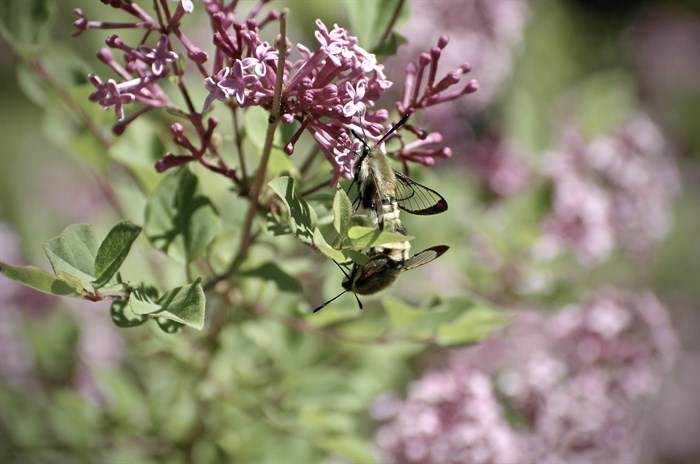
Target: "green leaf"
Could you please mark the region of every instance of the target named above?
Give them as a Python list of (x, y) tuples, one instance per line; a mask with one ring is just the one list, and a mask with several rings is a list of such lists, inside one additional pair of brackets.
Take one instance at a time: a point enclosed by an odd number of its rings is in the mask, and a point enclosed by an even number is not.
[(65, 272), (66, 271), (62, 271), (57, 274), (58, 278), (65, 282), (72, 287), (82, 293), (83, 289), (80, 279), (72, 275)]
[(45, 40), (49, 31), (49, 27), (55, 11), (55, 3), (45, 0), (2, 0), (0, 4), (0, 33), (17, 48), (23, 48), (35, 45)]
[(102, 287), (107, 284), (118, 271), (126, 257), (133, 243), (141, 232), (142, 228), (128, 221), (122, 221), (113, 227), (100, 245), (95, 261), (95, 272), (97, 279), (92, 283), (95, 289)]
[[(360, 3), (349, 0), (345, 0), (345, 4), (352, 31), (359, 39), (360, 45), (367, 50), (373, 50), (382, 45), (380, 41), (395, 13), (396, 7), (402, 4), (401, 0), (366, 0)], [(408, 8), (405, 3), (398, 15), (398, 19), (394, 24), (394, 30), (408, 18)]]
[(288, 274), (276, 264), (272, 262), (267, 262), (256, 268), (242, 271), (241, 274), (243, 276), (256, 277), (264, 280), (268, 280), (274, 282), (279, 290), (289, 292), (298, 293), (301, 291), (301, 287), (296, 279)]
[(353, 226), (348, 230), (349, 246), (350, 248), (358, 250), (364, 249), (388, 243), (406, 241), (411, 241), (414, 237), (392, 232), (379, 230), (377, 228), (361, 226)]
[(495, 331), (505, 326), (510, 318), (508, 314), (500, 310), (495, 309), (483, 303), (477, 303), (455, 320), (440, 326), (437, 331), (435, 343), (445, 347), (450, 347), (471, 344), (479, 341), (485, 338)]
[(67, 227), (59, 236), (44, 243), (43, 248), (55, 274), (65, 272), (80, 279), (82, 287), (88, 289), (95, 278), (94, 264), (98, 249), (98, 244), (92, 225), (82, 224), (75, 224)]
[(358, 251), (354, 250), (346, 250), (345, 253), (349, 259), (350, 259), (355, 263), (361, 266), (362, 266), (368, 261), (369, 257), (366, 255)]
[(346, 192), (339, 186), (337, 189), (333, 202), (334, 219), (333, 224), (336, 231), (341, 236), (345, 236), (350, 226), (350, 219), (352, 215), (352, 204)]
[[(246, 134), (251, 143), (259, 149), (263, 148), (269, 123), (269, 112), (262, 108), (258, 107), (251, 107), (246, 109), (244, 117), (244, 125), (246, 132)], [(274, 145), (279, 146), (281, 145), (278, 133), (275, 133)]]
[(163, 330), (165, 333), (172, 334), (179, 332), (184, 325), (184, 324), (175, 321), (164, 317), (156, 317), (157, 324), (161, 330)]
[(334, 260), (337, 262), (343, 262), (347, 259), (344, 254), (327, 243), (321, 232), (318, 228), (315, 228), (314, 233), (313, 239), (313, 243), (319, 250), (323, 254), (329, 258)]
[(395, 55), (399, 47), (404, 44), (407, 43), (407, 39), (400, 34), (394, 31), (389, 36), (386, 40), (376, 46), (372, 51), (375, 54), (384, 56), (388, 56)]
[(147, 203), (144, 231), (154, 247), (181, 263), (187, 263), (201, 255), (218, 234), (220, 227), (218, 215), (210, 200), (202, 194), (198, 179), (186, 166), (170, 172), (162, 181)]
[(201, 285), (201, 278), (189, 285), (176, 288), (167, 292), (158, 300), (158, 304), (164, 308), (164, 311), (158, 313), (158, 316), (201, 330), (204, 328), (205, 303), (205, 295)]
[(276, 236), (282, 235), (286, 235), (291, 234), (291, 229), (289, 225), (289, 220), (285, 215), (281, 215), (275, 212), (268, 212), (266, 215), (266, 224), (267, 230)]
[(41, 269), (31, 266), (16, 267), (0, 261), (0, 272), (8, 278), (34, 289), (42, 292), (56, 295), (69, 296), (79, 296), (82, 292), (82, 287), (73, 280), (69, 282), (60, 277), (55, 276)]
[(134, 290), (131, 294), (129, 300), (129, 306), (132, 313), (137, 316), (141, 316), (150, 315), (163, 310), (162, 306), (156, 302), (158, 297), (156, 289), (152, 287), (140, 288)]
[(110, 308), (110, 315), (114, 323), (119, 327), (126, 328), (135, 327), (140, 325), (147, 321), (148, 317), (144, 315), (138, 315), (133, 312), (129, 303), (125, 301), (114, 301)]
[(267, 184), (283, 201), (287, 207), (289, 214), (288, 220), (292, 233), (305, 243), (313, 243), (315, 226), (317, 222), (317, 217), (315, 212), (305, 200), (301, 196), (296, 193), (293, 179), (288, 177), (281, 177), (271, 181)]

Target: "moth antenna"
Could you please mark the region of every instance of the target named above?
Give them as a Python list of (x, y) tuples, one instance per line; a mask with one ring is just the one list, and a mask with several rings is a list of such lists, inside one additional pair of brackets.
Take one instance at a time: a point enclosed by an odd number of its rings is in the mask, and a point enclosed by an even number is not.
[(337, 295), (331, 299), (320, 305), (313, 310), (313, 313), (315, 313), (319, 311), (332, 302), (347, 292), (347, 290), (344, 290), (344, 291)]
[(386, 140), (389, 136), (400, 128), (405, 124), (407, 120), (410, 116), (409, 114), (406, 114), (385, 134), (382, 137), (377, 143), (377, 145), (381, 144), (384, 140)]
[[(338, 298), (344, 294), (348, 292), (348, 290), (344, 290), (344, 291), (337, 295), (331, 299), (320, 305), (313, 310), (313, 314), (317, 312), (324, 308), (324, 307)], [(337, 261), (332, 260), (345, 276), (347, 279), (351, 279), (349, 275)], [(352, 292), (358, 304), (360, 310), (362, 310), (363, 306), (357, 294), (353, 290)]]
[(333, 260), (332, 260), (341, 271), (344, 275), (346, 278), (350, 279), (350, 277), (349, 275), (337, 261)]
[(363, 308), (363, 306), (357, 294), (353, 291), (352, 292), (358, 304), (360, 310), (364, 309)]

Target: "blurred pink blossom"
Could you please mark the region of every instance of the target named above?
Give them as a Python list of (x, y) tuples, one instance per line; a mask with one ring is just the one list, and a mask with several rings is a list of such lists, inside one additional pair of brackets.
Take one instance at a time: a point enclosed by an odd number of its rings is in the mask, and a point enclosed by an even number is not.
[(660, 395), (663, 379), (668, 375), (678, 353), (677, 340), (666, 309), (653, 295), (607, 290), (549, 316), (534, 312), (520, 313), (506, 336), (488, 341), (474, 348), (451, 352), (446, 370), (426, 374), (411, 385), (405, 401), (390, 393), (378, 397), (371, 412), (381, 424), (375, 437), (375, 445), (382, 462), (463, 463), (551, 462), (624, 464), (639, 462), (645, 409)]
[(679, 177), (667, 143), (658, 128), (647, 115), (638, 114), (617, 128), (612, 134), (599, 137), (587, 143), (575, 132), (569, 132), (563, 146), (548, 155), (545, 160), (545, 174), (552, 181), (552, 210), (542, 225), (542, 234), (534, 250), (537, 257), (546, 259), (557, 255), (569, 248), (582, 264), (594, 264), (605, 260), (617, 247), (636, 258), (645, 257), (670, 229), (672, 200), (680, 189)]

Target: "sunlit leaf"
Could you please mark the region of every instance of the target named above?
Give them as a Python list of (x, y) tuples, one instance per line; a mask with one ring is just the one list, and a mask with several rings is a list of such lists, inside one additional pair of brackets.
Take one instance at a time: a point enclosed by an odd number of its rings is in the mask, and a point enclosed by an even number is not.
[(98, 249), (98, 244), (92, 225), (82, 224), (75, 224), (67, 227), (59, 236), (44, 243), (43, 248), (50, 262), (55, 274), (65, 272), (78, 278), (83, 288), (91, 288), (91, 284), (95, 277), (95, 271), (94, 264)]
[(286, 206), (289, 213), (289, 225), (293, 234), (297, 236), (302, 241), (306, 243), (313, 243), (314, 235), (314, 231), (317, 221), (317, 217), (315, 211), (311, 207), (295, 190), (295, 184), (293, 179), (288, 177), (280, 177), (269, 182), (268, 186), (282, 199)]
[(192, 327), (198, 330), (202, 330), (204, 326), (205, 304), (205, 297), (200, 280), (198, 280), (189, 285), (173, 289), (165, 293), (157, 302), (164, 310), (158, 313), (158, 316)]
[(313, 243), (325, 256), (338, 262), (344, 262), (346, 258), (344, 254), (327, 243), (321, 232), (318, 228), (314, 229)]
[(348, 236), (349, 242), (346, 244), (353, 249), (360, 250), (388, 243), (407, 241), (411, 241), (414, 237), (393, 232), (385, 231), (376, 228), (361, 226), (353, 226), (348, 231)]
[(48, 272), (32, 266), (26, 266), (18, 267), (7, 264), (0, 261), (0, 273), (13, 280), (36, 290), (46, 293), (65, 296), (79, 296), (82, 292), (82, 288), (78, 283), (77, 287), (74, 280), (69, 282)]
[(141, 316), (150, 315), (163, 310), (162, 306), (156, 302), (157, 297), (157, 293), (154, 288), (140, 288), (134, 290), (131, 294), (129, 300), (130, 311), (136, 316)]
[(352, 215), (352, 204), (346, 192), (342, 188), (338, 188), (333, 201), (333, 205), (334, 219), (333, 224), (336, 231), (342, 236), (346, 234), (350, 226), (350, 218)]

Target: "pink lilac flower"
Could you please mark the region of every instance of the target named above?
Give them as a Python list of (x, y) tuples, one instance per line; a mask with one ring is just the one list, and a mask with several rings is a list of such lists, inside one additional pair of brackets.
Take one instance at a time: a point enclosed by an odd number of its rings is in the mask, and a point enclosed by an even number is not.
[(258, 82), (258, 78), (253, 74), (245, 75), (242, 61), (237, 59), (231, 67), (224, 68), (214, 76), (205, 79), (205, 87), (210, 93), (209, 97), (205, 100), (205, 111), (214, 99), (226, 101), (235, 96), (237, 102), (241, 106), (245, 101), (246, 93)]
[(118, 120), (124, 119), (124, 112), (123, 105), (133, 102), (136, 98), (134, 94), (126, 91), (138, 83), (138, 80), (127, 81), (118, 85), (115, 80), (110, 79), (104, 84), (97, 75), (92, 74), (87, 77), (90, 82), (96, 89), (89, 97), (91, 101), (97, 102), (102, 105), (105, 110), (113, 106), (115, 109), (115, 114)]
[(604, 261), (617, 246), (634, 257), (647, 256), (655, 243), (665, 236), (671, 226), (671, 203), (679, 188), (678, 174), (674, 162), (668, 155), (668, 146), (659, 130), (647, 115), (639, 114), (618, 127), (611, 135), (597, 138), (585, 144), (577, 133), (569, 134), (564, 147), (546, 157), (547, 175), (551, 180), (553, 188), (552, 211), (543, 224), (543, 234), (535, 248), (536, 255), (543, 258), (555, 256), (568, 248), (574, 252), (581, 263), (592, 264)]
[[(383, 66), (376, 63), (376, 57), (362, 48), (355, 37), (336, 25), (330, 31), (323, 22), (317, 19), (315, 36), (319, 45), (314, 51), (300, 44), (296, 47), (301, 59), (293, 60), (289, 53), (285, 62), (282, 97), (283, 123), (299, 122), (299, 128), (285, 147), (286, 153), (291, 154), (301, 134), (308, 131), (319, 144), (322, 151), (333, 167), (333, 182), (339, 176), (352, 177), (351, 160), (347, 155), (353, 148), (347, 133), (351, 130), (364, 134), (370, 141), (378, 139), (389, 129), (387, 111), (373, 109), (375, 103), (392, 84), (383, 73)], [(227, 22), (219, 17), (221, 26), (216, 34), (227, 59), (242, 59), (244, 77), (256, 75), (257, 81), (244, 87), (248, 89), (237, 102), (241, 107), (256, 106), (271, 107), (274, 90), (277, 52), (269, 49), (267, 43), (262, 42), (255, 30), (247, 25), (236, 26), (241, 30), (234, 35), (223, 27)], [(468, 71), (468, 67), (462, 67), (437, 83), (433, 71), (427, 87), (414, 86), (407, 89), (412, 94), (398, 106), (401, 114), (411, 113), (419, 109), (445, 102), (476, 90), (477, 85), (472, 80), (462, 90), (450, 93), (445, 91), (460, 81), (459, 77)], [(431, 164), (433, 156), (447, 156), (449, 151), (431, 146), (428, 150), (419, 144), (410, 145), (401, 140), (397, 158)], [(226, 99), (227, 93), (217, 84), (222, 77), (218, 74), (207, 78), (206, 87), (210, 92), (207, 105), (215, 99)], [(440, 53), (426, 61), (418, 74), (422, 74), (427, 65), (435, 70)], [(413, 129), (424, 140), (426, 135), (422, 130)], [(257, 66), (263, 62), (267, 63), (265, 70)], [(255, 57), (251, 56), (246, 50), (255, 50)], [(432, 146), (436, 141), (432, 136), (429, 141)], [(444, 47), (446, 39), (439, 43)]]
[(518, 462), (619, 463), (639, 462), (645, 409), (659, 396), (662, 384), (677, 356), (678, 343), (666, 309), (653, 295), (607, 290), (549, 316), (534, 312), (520, 312), (505, 337), (486, 341), (477, 347), (451, 352), (446, 370), (428, 373), (411, 385), (405, 401), (389, 393), (377, 398), (371, 413), (381, 424), (375, 436), (375, 445), (382, 462), (419, 462), (426, 463), (465, 462)]
[[(282, 73), (281, 120), (284, 124), (298, 124), (298, 128), (283, 149), (291, 155), (302, 133), (308, 133), (319, 143), (321, 150), (332, 166), (333, 182), (340, 176), (351, 177), (352, 167), (350, 131), (365, 135), (369, 143), (380, 139), (396, 121), (405, 115), (454, 100), (477, 89), (477, 81), (459, 82), (472, 68), (465, 62), (443, 75), (437, 74), (438, 63), (448, 40), (443, 35), (429, 53), (424, 53), (409, 68), (397, 117), (392, 120), (386, 110), (374, 108), (376, 103), (392, 85), (375, 56), (360, 46), (358, 39), (336, 24), (331, 28), (316, 19), (315, 46), (310, 47), (300, 44), (279, 50), (261, 38), (261, 29), (280, 18), (280, 12), (273, 10), (263, 16), (261, 12), (266, 0), (260, 0), (245, 17), (236, 16), (235, 3), (227, 4), (218, 0), (205, 1), (205, 12), (210, 18), (214, 51), (211, 58), (194, 44), (180, 28), (183, 12), (191, 10), (192, 3), (183, 1), (175, 13), (155, 2), (158, 13), (153, 18), (133, 2), (113, 2), (109, 5), (133, 16), (137, 22), (120, 24), (90, 21), (78, 10), (75, 26), (79, 33), (89, 29), (137, 28), (146, 30), (144, 41), (154, 32), (169, 31), (160, 35), (154, 48), (143, 44), (133, 48), (115, 34), (107, 39), (108, 49), (102, 50), (97, 56), (119, 76), (108, 80), (93, 76), (90, 80), (96, 88), (90, 99), (108, 108), (114, 107), (120, 123), (114, 129), (120, 131), (143, 112), (156, 108), (165, 108), (188, 117), (199, 140), (176, 144), (188, 150), (185, 154), (169, 154), (157, 165), (163, 170), (189, 158), (203, 163), (209, 158), (215, 158), (217, 163), (206, 166), (236, 174), (225, 166), (205, 127), (213, 118), (204, 115), (215, 101), (222, 101), (240, 108), (258, 106), (269, 110), (272, 106), (278, 73)], [(400, 147), (395, 156), (402, 161), (414, 161), (429, 165), (434, 163), (434, 158), (450, 156), (451, 151), (442, 145), (442, 137), (436, 133), (431, 134), (411, 124), (405, 124), (401, 131), (413, 133), (410, 141), (397, 131), (394, 135)], [(173, 48), (177, 43), (184, 48), (208, 93), (201, 107), (192, 102), (184, 82), (188, 80)], [(160, 82), (170, 72), (177, 74), (187, 110), (178, 108), (160, 87)], [(123, 52), (124, 66), (116, 60), (110, 49)], [(284, 53), (284, 68), (278, 69), (279, 53)], [(127, 118), (126, 107), (139, 105)]]
[(192, 13), (194, 10), (194, 5), (193, 0), (173, 0), (171, 1), (179, 2), (181, 6), (186, 13)]
[(518, 462), (515, 436), (508, 426), (502, 410), (495, 397), (490, 380), (484, 374), (466, 367), (431, 373), (411, 385), (406, 401), (402, 402), (393, 396), (387, 395), (378, 398), (373, 408), (373, 415), (377, 420), (391, 418), (391, 422), (379, 428), (375, 438), (379, 461), (383, 463), (412, 464), (452, 464), (470, 463), (479, 464), (497, 463), (505, 464)]
[(144, 62), (151, 64), (151, 68), (154, 75), (158, 76), (162, 75), (165, 69), (165, 65), (168, 63), (174, 62), (178, 59), (178, 55), (174, 52), (168, 49), (168, 38), (166, 35), (162, 35), (158, 41), (155, 48), (152, 48), (142, 44), (139, 49), (144, 56)]
[(243, 69), (253, 68), (256, 75), (263, 78), (267, 72), (267, 62), (275, 63), (278, 58), (278, 53), (276, 50), (272, 50), (270, 44), (267, 42), (263, 42), (256, 47), (255, 52), (255, 57), (247, 57), (242, 60)]

